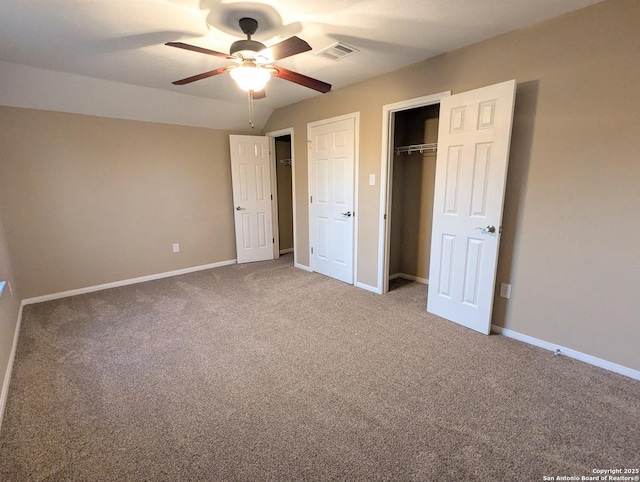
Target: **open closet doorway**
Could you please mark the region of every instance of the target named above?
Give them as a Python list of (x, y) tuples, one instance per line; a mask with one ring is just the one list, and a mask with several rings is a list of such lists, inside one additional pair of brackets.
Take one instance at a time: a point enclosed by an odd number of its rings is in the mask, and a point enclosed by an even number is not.
[(439, 103), (402, 111), (395, 114), (395, 128), (391, 195), (389, 258), (389, 290), (404, 280), (416, 281), (424, 284), (428, 283), (429, 266), (431, 245), (431, 228), (433, 216), (433, 198), (435, 185), (436, 151), (438, 133)]
[(274, 242), (274, 258), (278, 258), (282, 255), (290, 256), (292, 264), (296, 265), (295, 258), (294, 199), (295, 201), (294, 188), (293, 133), (291, 129), (266, 134), (270, 139), (270, 148), (272, 155), (272, 189), (274, 200), (273, 204), (274, 210), (273, 222)]
[(384, 293), (406, 280), (428, 283), (433, 206), (440, 99), (451, 94), (449, 91), (385, 106), (383, 114), (384, 129), (383, 140), (386, 144), (381, 183), (386, 183), (386, 196), (383, 196), (382, 207), (386, 222), (382, 224), (381, 240), (383, 244), (380, 251), (384, 257), (379, 283)]
[[(440, 96), (439, 103), (436, 168), (431, 210), (433, 217), (429, 237), (431, 241), (429, 260), (427, 311), (485, 334), (490, 332), (504, 200), (517, 81), (513, 79), (452, 95)], [(401, 128), (399, 111), (413, 106), (397, 109), (384, 106), (387, 135), (385, 142), (387, 162), (383, 163), (386, 192), (384, 216), (380, 226), (385, 230), (384, 265), (380, 278), (382, 288), (388, 292), (392, 256), (391, 246), (394, 218), (394, 195), (393, 166), (400, 154), (429, 150), (429, 144), (390, 146), (391, 142), (404, 138), (395, 131)], [(416, 113), (419, 122), (427, 121), (429, 115)], [(409, 240), (400, 238), (402, 251), (409, 245)]]

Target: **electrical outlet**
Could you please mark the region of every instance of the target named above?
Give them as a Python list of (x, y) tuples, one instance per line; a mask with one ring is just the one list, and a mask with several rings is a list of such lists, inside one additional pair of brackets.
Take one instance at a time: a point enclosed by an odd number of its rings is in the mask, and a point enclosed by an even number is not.
[(174, 243), (173, 246), (173, 252), (176, 253), (180, 251), (180, 248), (179, 243)]
[(500, 288), (500, 296), (503, 298), (510, 299), (511, 293), (511, 284), (501, 283)]
[(369, 184), (370, 186), (374, 186), (376, 182), (376, 178), (375, 174), (370, 174), (369, 179)]

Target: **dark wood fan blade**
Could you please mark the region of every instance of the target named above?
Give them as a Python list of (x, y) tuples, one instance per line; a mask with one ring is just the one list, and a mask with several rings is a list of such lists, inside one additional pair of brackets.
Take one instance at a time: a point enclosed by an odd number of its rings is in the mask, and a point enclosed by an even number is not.
[(224, 67), (218, 69), (199, 74), (191, 77), (172, 82), (172, 84), (177, 85), (183, 85), (217, 75), (226, 72), (230, 67)]
[(270, 51), (272, 60), (275, 61), (307, 51), (311, 50), (310, 44), (296, 36), (294, 36), (281, 41), (265, 50)]
[(281, 67), (273, 67), (276, 71), (274, 74), (275, 76), (315, 90), (323, 93), (330, 92), (332, 85), (324, 82), (289, 70)]
[(179, 48), (219, 57), (227, 59), (230, 55), (219, 52), (200, 47), (188, 44), (181, 42), (168, 42), (164, 44), (167, 46)]
[(266, 94), (264, 88), (263, 90), (255, 92), (254, 91), (252, 95), (254, 100), (256, 100), (266, 98)]

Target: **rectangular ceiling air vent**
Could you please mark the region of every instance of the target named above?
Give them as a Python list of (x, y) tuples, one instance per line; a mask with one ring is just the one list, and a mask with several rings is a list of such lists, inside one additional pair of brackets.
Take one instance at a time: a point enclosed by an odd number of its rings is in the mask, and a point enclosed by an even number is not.
[(318, 52), (316, 55), (322, 57), (335, 61), (340, 60), (346, 57), (360, 51), (354, 47), (348, 45), (341, 42), (337, 42)]

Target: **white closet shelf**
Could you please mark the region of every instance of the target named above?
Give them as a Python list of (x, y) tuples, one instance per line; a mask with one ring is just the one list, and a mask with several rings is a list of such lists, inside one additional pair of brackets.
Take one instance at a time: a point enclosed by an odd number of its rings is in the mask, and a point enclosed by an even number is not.
[(394, 148), (396, 154), (398, 155), (405, 152), (411, 154), (415, 152), (419, 152), (422, 154), (426, 152), (437, 152), (437, 143), (427, 143), (425, 144), (418, 144), (403, 146), (398, 146)]

